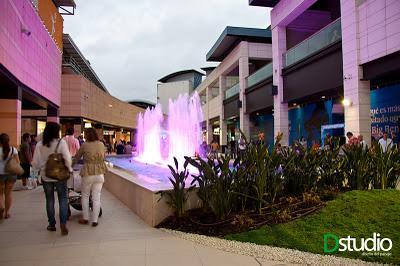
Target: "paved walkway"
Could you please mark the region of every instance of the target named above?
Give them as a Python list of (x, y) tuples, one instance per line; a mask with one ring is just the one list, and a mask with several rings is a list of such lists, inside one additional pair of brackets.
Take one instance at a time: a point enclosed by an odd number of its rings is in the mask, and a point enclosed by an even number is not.
[(46, 232), (47, 220), (44, 205), (44, 198), (43, 189), (40, 187), (34, 190), (14, 192), (14, 203), (11, 213), (12, 217), (7, 220), (0, 221), (0, 265), (38, 265), (42, 266), (49, 265), (55, 266), (60, 265), (67, 265), (71, 266), (78, 265), (111, 265), (115, 266), (126, 265), (189, 265), (193, 266), (200, 265), (284, 265), (278, 262), (264, 261), (251, 257), (225, 252), (178, 238), (170, 234), (150, 227), (144, 223), (124, 205), (108, 192), (104, 190), (102, 195), (103, 215), (99, 221), (99, 226), (94, 228), (76, 223), (80, 216), (80, 212), (73, 210), (72, 216), (68, 225), (70, 232), (68, 236), (61, 236), (58, 227), (56, 232)]

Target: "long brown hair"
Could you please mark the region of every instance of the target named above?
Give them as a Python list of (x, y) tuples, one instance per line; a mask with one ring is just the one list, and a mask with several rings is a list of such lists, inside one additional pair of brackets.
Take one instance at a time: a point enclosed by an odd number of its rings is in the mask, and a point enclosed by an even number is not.
[(4, 133), (0, 135), (0, 144), (2, 145), (3, 149), (3, 160), (5, 160), (8, 156), (9, 153), (11, 149), (10, 144), (9, 145), (10, 140), (9, 136), (6, 134)]
[(86, 141), (91, 142), (98, 141), (99, 139), (98, 135), (95, 129), (93, 128), (87, 128), (85, 131), (85, 135)]
[(52, 140), (57, 139), (59, 138), (60, 126), (58, 123), (52, 122), (47, 122), (46, 125), (45, 129), (44, 129), (42, 142), (44, 146), (50, 147)]

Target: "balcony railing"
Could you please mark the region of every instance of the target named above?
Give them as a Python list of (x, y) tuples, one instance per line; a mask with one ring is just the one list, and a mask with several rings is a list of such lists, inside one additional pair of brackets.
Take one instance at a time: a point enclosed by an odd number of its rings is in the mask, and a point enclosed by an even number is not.
[(238, 83), (236, 84), (230, 88), (225, 91), (225, 99), (227, 99), (233, 96), (234, 96), (239, 93), (240, 89), (240, 83)]
[(284, 66), (286, 67), (292, 65), (316, 52), (342, 39), (341, 32), (341, 19), (339, 18), (308, 38), (289, 50), (284, 54)]
[(270, 77), (272, 77), (273, 73), (273, 69), (272, 62), (271, 62), (258, 70), (251, 75), (247, 78), (247, 87), (250, 87), (263, 81)]

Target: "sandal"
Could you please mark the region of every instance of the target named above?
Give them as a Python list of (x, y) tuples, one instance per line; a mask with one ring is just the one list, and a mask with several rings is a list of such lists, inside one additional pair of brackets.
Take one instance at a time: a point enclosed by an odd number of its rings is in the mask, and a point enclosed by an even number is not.
[(98, 222), (92, 222), (92, 227), (96, 227), (98, 224)]
[(4, 217), (5, 219), (9, 219), (11, 217), (9, 213), (5, 214)]
[(4, 218), (4, 210), (6, 209), (2, 208), (0, 210), (0, 220)]

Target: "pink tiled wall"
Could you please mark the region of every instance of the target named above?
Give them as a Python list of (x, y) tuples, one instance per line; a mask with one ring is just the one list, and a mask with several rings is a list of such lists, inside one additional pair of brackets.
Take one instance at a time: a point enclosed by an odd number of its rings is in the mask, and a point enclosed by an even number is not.
[[(38, 15), (29, 0), (0, 0), (0, 63), (12, 73), (17, 79), (30, 88), (55, 104), (60, 106), (61, 82), (61, 65), (62, 55), (56, 45), (43, 25)], [(29, 30), (31, 34), (29, 35), (22, 33), (21, 28), (25, 28)]]
[(400, 0), (367, 0), (358, 6), (359, 18), (360, 57), (360, 63), (362, 64), (376, 59), (400, 50)]

